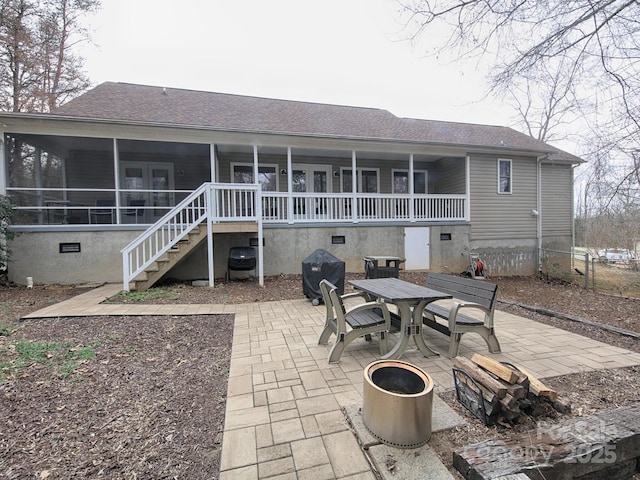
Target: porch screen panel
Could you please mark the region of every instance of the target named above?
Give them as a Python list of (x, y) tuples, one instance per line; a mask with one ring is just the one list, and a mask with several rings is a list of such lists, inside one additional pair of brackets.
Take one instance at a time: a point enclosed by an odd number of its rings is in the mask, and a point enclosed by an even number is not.
[[(10, 192), (9, 193), (12, 203), (19, 207), (34, 207), (16, 210), (14, 220), (16, 224), (35, 224), (49, 223), (52, 217), (60, 217), (56, 220), (62, 220), (68, 214), (50, 206), (67, 199), (67, 194), (62, 190), (64, 186), (64, 162), (62, 158), (34, 146), (23, 139), (7, 135), (5, 138), (8, 169), (7, 187), (12, 188), (30, 189)], [(56, 189), (46, 191), (41, 189)]]
[(157, 209), (153, 212), (155, 216), (162, 216), (167, 212), (170, 205), (170, 193), (162, 190), (170, 190), (170, 183), (167, 169), (152, 169), (153, 207), (166, 207)]

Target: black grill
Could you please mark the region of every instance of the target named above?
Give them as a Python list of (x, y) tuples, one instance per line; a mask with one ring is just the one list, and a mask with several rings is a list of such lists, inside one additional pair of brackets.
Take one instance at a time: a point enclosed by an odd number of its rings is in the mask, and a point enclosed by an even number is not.
[(311, 300), (313, 305), (318, 305), (322, 300), (322, 294), (319, 284), (321, 280), (326, 279), (336, 286), (339, 294), (344, 294), (345, 268), (345, 263), (324, 249), (318, 249), (302, 261), (302, 270), (303, 292), (305, 296)]

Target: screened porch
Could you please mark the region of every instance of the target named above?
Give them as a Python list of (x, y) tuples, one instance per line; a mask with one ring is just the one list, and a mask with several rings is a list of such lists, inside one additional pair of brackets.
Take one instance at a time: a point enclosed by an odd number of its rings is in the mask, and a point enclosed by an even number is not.
[[(260, 216), (264, 224), (392, 222), (448, 222), (469, 221), (469, 203), (466, 158), (419, 154), (350, 151), (318, 148), (262, 147), (250, 145), (208, 144), (24, 134), (6, 134), (4, 144), (7, 163), (7, 193), (15, 207), (15, 225), (43, 228), (60, 228), (66, 224), (99, 228), (127, 225), (145, 226), (156, 223), (203, 183), (215, 184), (214, 221), (235, 221)], [(242, 187), (260, 185), (260, 190)]]

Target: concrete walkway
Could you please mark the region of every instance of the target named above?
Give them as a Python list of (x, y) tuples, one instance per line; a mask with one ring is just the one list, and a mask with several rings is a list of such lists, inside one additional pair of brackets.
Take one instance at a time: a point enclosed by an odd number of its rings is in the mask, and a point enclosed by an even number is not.
[[(327, 364), (329, 346), (317, 346), (317, 339), (324, 323), (324, 306), (315, 307), (306, 299), (235, 305), (127, 305), (99, 303), (120, 291), (120, 285), (106, 285), (31, 314), (24, 318), (100, 315), (185, 315), (235, 313), (235, 323), (221, 463), (221, 480), (264, 479), (376, 479), (370, 461), (364, 454), (343, 412), (362, 404), (363, 368), (378, 358), (377, 342), (368, 343), (361, 339), (349, 344), (339, 364)], [(640, 364), (640, 355), (498, 310), (495, 316), (496, 330), (503, 352), (490, 357), (522, 366), (540, 378), (596, 369), (625, 367)], [(444, 356), (425, 359), (418, 352), (408, 351), (402, 359), (425, 369), (436, 383), (436, 390), (453, 388), (452, 361), (445, 357), (449, 339), (435, 331), (426, 334), (429, 344)], [(478, 335), (466, 334), (462, 340), (460, 354), (469, 357), (475, 352), (487, 354), (486, 345)], [(395, 449), (399, 456), (408, 452)]]

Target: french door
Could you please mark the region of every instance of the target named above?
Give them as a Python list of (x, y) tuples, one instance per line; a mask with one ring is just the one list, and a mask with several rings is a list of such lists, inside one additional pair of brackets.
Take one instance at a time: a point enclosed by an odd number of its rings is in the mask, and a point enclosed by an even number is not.
[[(292, 164), (292, 193), (331, 193), (331, 165)], [(310, 208), (315, 210), (314, 217), (326, 216), (329, 212), (327, 211), (328, 205), (326, 198), (294, 197), (294, 214), (302, 215), (306, 215)]]
[(153, 223), (169, 211), (175, 204), (174, 187), (174, 171), (172, 163), (121, 162), (121, 177), (122, 205), (126, 207), (133, 205), (143, 205), (143, 223)]

